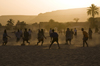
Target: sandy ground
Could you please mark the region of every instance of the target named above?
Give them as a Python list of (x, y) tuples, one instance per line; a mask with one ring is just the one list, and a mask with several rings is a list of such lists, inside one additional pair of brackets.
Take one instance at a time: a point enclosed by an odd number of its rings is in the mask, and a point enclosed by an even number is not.
[[(82, 47), (82, 35), (81, 31), (78, 32), (78, 36), (76, 38), (75, 36), (72, 42), (72, 45), (65, 45), (65, 39), (64, 34), (59, 34), (59, 41), (61, 48), (62, 49), (57, 49), (57, 46), (55, 42), (51, 49), (48, 49), (48, 48), (50, 44), (50, 39), (51, 38), (47, 37), (47, 40), (46, 38), (44, 44), (42, 47), (39, 43), (39, 46), (35, 46), (37, 41), (36, 37), (37, 37), (36, 33), (33, 33), (33, 38), (30, 40), (31, 44), (31, 45), (26, 44), (26, 46), (20, 46), (21, 42), (22, 44), (22, 40), (18, 43), (16, 43), (16, 40), (14, 34), (10, 33), (12, 32), (10, 31), (9, 30), (8, 35), (12, 37), (9, 41), (7, 45), (8, 46), (0, 46), (0, 66), (100, 66), (100, 42), (99, 38), (100, 40), (100, 36), (99, 34), (95, 34), (94, 32), (93, 37), (93, 39), (92, 40), (88, 40), (89, 46), (90, 47)], [(0, 45), (2, 45), (2, 38), (0, 38)], [(0, 32), (0, 37), (2, 37), (2, 33), (4, 32)], [(48, 36), (48, 32), (47, 34), (46, 32), (46, 36)]]

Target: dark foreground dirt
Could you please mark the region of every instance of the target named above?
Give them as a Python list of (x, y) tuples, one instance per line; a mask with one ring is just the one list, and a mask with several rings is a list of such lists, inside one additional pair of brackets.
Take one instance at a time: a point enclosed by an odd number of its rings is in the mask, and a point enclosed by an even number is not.
[[(42, 46), (41, 47), (39, 43), (39, 46), (33, 46), (36, 44), (37, 40), (36, 35), (38, 34), (33, 34), (32, 39), (30, 42), (31, 42), (31, 44), (29, 47), (28, 45), (24, 46), (20, 46), (21, 42), (22, 44), (22, 40), (18, 43), (16, 43), (16, 40), (14, 34), (13, 34), (9, 32), (8, 34), (12, 37), (9, 41), (7, 45), (8, 46), (1, 46), (2, 44), (2, 32), (0, 35), (0, 66), (100, 66), (100, 35), (98, 34), (93, 34), (93, 38), (92, 40), (88, 40), (89, 46), (90, 47), (82, 47), (82, 32), (80, 32), (82, 31), (78, 32), (78, 36), (72, 40), (72, 45), (65, 45), (65, 35), (59, 35), (59, 41), (61, 48), (62, 49), (57, 49), (57, 45), (56, 44), (52, 45), (52, 48), (50, 49), (48, 49), (48, 47), (50, 44), (50, 38), (45, 39), (44, 45)], [(48, 36), (48, 35), (49, 34), (45, 35)]]
[(59, 49), (57, 49), (57, 45), (53, 45), (51, 49), (49, 51), (48, 46), (49, 45), (44, 45), (46, 46), (0, 46), (0, 66), (100, 66), (100, 46), (90, 47), (86, 48), (88, 47), (76, 47), (73, 45), (59, 45), (63, 48)]

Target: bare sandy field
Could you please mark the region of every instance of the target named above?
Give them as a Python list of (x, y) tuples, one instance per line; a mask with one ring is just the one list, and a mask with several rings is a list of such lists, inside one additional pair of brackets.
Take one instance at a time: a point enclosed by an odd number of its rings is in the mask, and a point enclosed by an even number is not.
[[(9, 41), (7, 45), (8, 46), (0, 46), (0, 66), (100, 66), (100, 35), (98, 34), (93, 33), (93, 38), (92, 40), (88, 40), (89, 47), (81, 47), (83, 46), (82, 43), (82, 35), (81, 31), (78, 31), (78, 36), (73, 38), (72, 43), (72, 45), (65, 45), (65, 39), (64, 34), (59, 34), (59, 41), (61, 48), (62, 49), (57, 49), (57, 47), (56, 43), (52, 45), (52, 47), (53, 48), (49, 49), (48, 48), (50, 44), (50, 39), (51, 38), (47, 37), (47, 40), (46, 38), (44, 44), (42, 47), (39, 43), (39, 46), (35, 46), (37, 41), (37, 36), (35, 32), (33, 33), (32, 38), (30, 41), (31, 43), (31, 45), (28, 45), (26, 42), (26, 46), (20, 46), (21, 42), (22, 44), (22, 40), (18, 43), (16, 43), (16, 40), (14, 34), (11, 33), (11, 31), (8, 31), (8, 35), (12, 37)], [(2, 36), (3, 32), (0, 32), (0, 45), (2, 45)], [(48, 36), (48, 34), (47, 32), (45, 35)]]

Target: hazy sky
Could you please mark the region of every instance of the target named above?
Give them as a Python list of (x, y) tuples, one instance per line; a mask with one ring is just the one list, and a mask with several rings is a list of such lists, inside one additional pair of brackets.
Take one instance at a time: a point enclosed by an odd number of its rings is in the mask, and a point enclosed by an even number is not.
[(38, 15), (40, 13), (50, 12), (56, 10), (67, 9), (76, 8), (87, 7), (91, 6), (92, 3), (96, 5), (96, 6), (100, 6), (100, 0), (0, 0), (0, 15)]

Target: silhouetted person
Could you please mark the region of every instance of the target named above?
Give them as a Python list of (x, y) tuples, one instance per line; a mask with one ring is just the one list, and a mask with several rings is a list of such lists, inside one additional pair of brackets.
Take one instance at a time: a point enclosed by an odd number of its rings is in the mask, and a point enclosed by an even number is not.
[(58, 35), (56, 32), (55, 33), (53, 28), (51, 35), (52, 42), (51, 43), (49, 47), (49, 49), (50, 49), (53, 43), (56, 42), (57, 42), (58, 48), (59, 50), (60, 48), (58, 41)]
[(92, 39), (92, 31), (90, 27), (88, 32), (89, 36), (89, 39)]
[(73, 35), (74, 35), (73, 29), (71, 29), (71, 33), (72, 37), (71, 39), (73, 39)]
[(44, 30), (42, 28), (41, 31), (42, 35), (44, 35)]
[(77, 31), (75, 27), (74, 30), (74, 35), (77, 36)]
[(38, 31), (38, 39), (37, 46), (38, 44), (38, 43), (42, 42), (41, 45), (42, 46), (44, 42), (44, 38), (47, 38), (44, 36), (44, 32), (42, 28), (40, 32), (40, 28)]
[(27, 29), (25, 29), (24, 34), (23, 41), (23, 45), (26, 45), (24, 43), (25, 41), (30, 44), (29, 40), (28, 42), (29, 38), (29, 32), (28, 34)]
[(52, 34), (52, 29), (50, 28), (49, 32), (50, 40), (51, 38), (50, 43), (52, 41), (51, 32)]
[(44, 37), (46, 39), (45, 35), (44, 34), (44, 30), (42, 28), (41, 31), (43, 40), (41, 46), (42, 46), (44, 42)]
[(31, 34), (32, 32), (30, 28), (28, 32), (29, 34), (29, 39), (31, 39)]
[(99, 30), (97, 26), (95, 29), (95, 33), (98, 33)]
[(71, 45), (72, 33), (69, 29), (70, 28), (67, 28), (66, 35), (66, 44), (68, 44), (68, 40)]
[(18, 28), (18, 31), (14, 34), (16, 34), (16, 39), (17, 37), (16, 41), (17, 43), (20, 39), (21, 37), (21, 33)]
[(88, 48), (88, 43), (87, 42), (88, 38), (88, 34), (85, 30), (84, 32), (84, 28), (81, 29), (83, 33), (83, 48), (86, 42), (86, 44)]
[(21, 33), (21, 37), (23, 37), (23, 33), (21, 28), (19, 32)]
[(3, 37), (3, 45), (6, 45), (8, 42), (8, 37), (11, 38), (11, 37), (7, 35), (7, 32), (8, 31), (4, 30)]
[(39, 28), (38, 31), (38, 35), (37, 33), (38, 37), (38, 41), (39, 40), (41, 31), (40, 30)]

